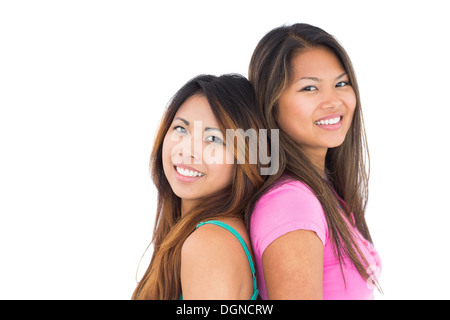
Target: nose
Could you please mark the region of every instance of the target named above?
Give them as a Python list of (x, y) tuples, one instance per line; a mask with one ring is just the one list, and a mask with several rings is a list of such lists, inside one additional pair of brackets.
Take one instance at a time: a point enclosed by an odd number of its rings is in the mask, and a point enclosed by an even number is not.
[(174, 148), (172, 154), (175, 155), (178, 161), (187, 164), (191, 164), (193, 159), (195, 163), (202, 159), (200, 158), (201, 150), (201, 144), (199, 148), (195, 142), (192, 135), (186, 135), (182, 137), (182, 139)]
[[(191, 150), (188, 151), (188, 149), (181, 149), (181, 147), (178, 151), (178, 156), (183, 159), (187, 160), (189, 159), (188, 163), (189, 161), (190, 163), (190, 159), (194, 159), (194, 161), (199, 160), (200, 158), (196, 152), (191, 152)], [(183, 163), (185, 163), (187, 164), (184, 160)]]
[(323, 103), (322, 101), (321, 107), (324, 109), (332, 109), (340, 107), (343, 103), (338, 93), (334, 90), (329, 90), (325, 93)]

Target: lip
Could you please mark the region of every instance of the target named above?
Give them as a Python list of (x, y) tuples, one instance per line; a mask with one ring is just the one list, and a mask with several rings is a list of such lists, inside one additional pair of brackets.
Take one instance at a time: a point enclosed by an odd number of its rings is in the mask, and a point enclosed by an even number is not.
[[(329, 130), (337, 130), (341, 128), (342, 126), (343, 118), (343, 114), (342, 113), (338, 113), (334, 114), (328, 115), (319, 119), (313, 122), (318, 127), (322, 129)], [(340, 119), (337, 123), (333, 124), (317, 124), (316, 122), (329, 120), (337, 118), (340, 117)]]
[[(192, 167), (186, 165), (180, 164), (176, 164), (173, 166), (174, 172), (174, 176), (175, 174), (176, 179), (182, 182), (191, 182), (196, 181), (204, 177), (204, 173)], [(176, 167), (177, 167), (189, 170), (196, 171), (203, 174), (203, 176), (199, 176), (193, 177), (181, 175), (176, 169)]]
[(327, 120), (332, 119), (339, 117), (343, 118), (343, 114), (341, 113), (336, 113), (334, 114), (328, 115), (324, 117), (317, 120), (315, 120), (315, 122), (323, 120)]

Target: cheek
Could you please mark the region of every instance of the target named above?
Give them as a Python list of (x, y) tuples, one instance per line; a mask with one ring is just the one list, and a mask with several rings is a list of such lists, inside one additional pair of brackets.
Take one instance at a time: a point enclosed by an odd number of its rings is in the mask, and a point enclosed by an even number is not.
[(313, 123), (312, 117), (312, 113), (311, 109), (310, 104), (302, 101), (296, 100), (298, 101), (286, 101), (280, 102), (276, 119), (280, 128), (292, 137), (293, 136), (302, 135), (305, 129), (310, 128), (310, 124)]
[(162, 152), (162, 158), (163, 168), (166, 173), (166, 171), (167, 169), (172, 166), (172, 160), (171, 162), (172, 156), (173, 144), (168, 136), (166, 135), (163, 141)]
[(345, 98), (345, 105), (347, 106), (347, 110), (349, 115), (350, 123), (353, 118), (354, 113), (356, 108), (356, 97), (353, 91), (352, 92), (348, 94)]
[[(235, 166), (232, 164), (220, 164), (222, 165), (217, 165), (209, 166), (208, 171), (210, 174), (210, 181), (214, 181), (215, 187), (214, 189), (219, 190), (224, 188), (231, 184), (234, 174)], [(214, 174), (210, 173), (214, 172)]]
[(169, 133), (169, 131), (164, 138), (163, 142), (162, 151), (162, 158), (164, 166), (173, 164), (183, 162), (183, 156), (184, 152), (190, 148), (190, 140), (185, 136), (181, 136), (173, 132)]
[(356, 107), (356, 96), (353, 90), (352, 88), (352, 90), (348, 92), (348, 94), (344, 96), (344, 100), (347, 107), (349, 111), (349, 112), (353, 113)]

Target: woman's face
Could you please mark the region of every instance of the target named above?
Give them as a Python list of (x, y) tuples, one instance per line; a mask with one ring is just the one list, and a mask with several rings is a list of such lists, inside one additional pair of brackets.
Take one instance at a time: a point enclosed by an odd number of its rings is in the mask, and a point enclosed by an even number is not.
[(292, 63), (294, 74), (293, 82), (280, 96), (278, 108), (277, 121), (281, 129), (287, 133), (291, 138), (304, 147), (306, 152), (314, 157), (319, 156), (323, 160), (328, 148), (336, 147), (342, 144), (350, 127), (356, 105), (356, 97), (353, 89), (349, 83), (348, 75), (339, 60), (329, 49), (321, 47), (304, 50), (292, 59)]
[(164, 173), (173, 191), (182, 201), (182, 212), (186, 212), (191, 206), (195, 200), (209, 195), (222, 189), (231, 184), (234, 173), (234, 160), (233, 155), (227, 152), (222, 132), (206, 98), (197, 94), (187, 99), (181, 106), (175, 115), (171, 125), (164, 138), (162, 152)]

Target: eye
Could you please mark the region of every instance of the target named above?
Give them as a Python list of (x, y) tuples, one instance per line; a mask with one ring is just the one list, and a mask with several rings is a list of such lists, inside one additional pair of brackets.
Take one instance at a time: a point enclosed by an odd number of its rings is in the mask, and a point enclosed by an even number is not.
[(206, 136), (205, 140), (212, 143), (224, 144), (223, 140), (220, 138), (216, 136), (212, 135), (207, 137)]
[(174, 126), (173, 130), (178, 132), (179, 133), (187, 133), (187, 131), (184, 127), (177, 125), (175, 126)]
[(341, 81), (337, 83), (336, 86), (337, 87), (344, 87), (350, 85), (349, 82), (345, 81)]
[(318, 90), (316, 87), (312, 86), (309, 86), (305, 87), (299, 91), (305, 91), (310, 92)]

